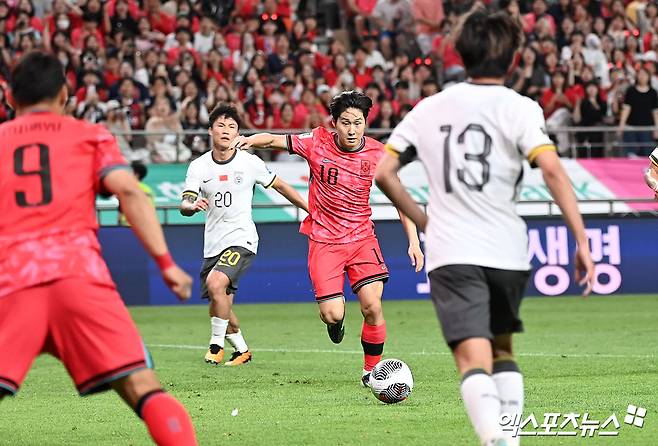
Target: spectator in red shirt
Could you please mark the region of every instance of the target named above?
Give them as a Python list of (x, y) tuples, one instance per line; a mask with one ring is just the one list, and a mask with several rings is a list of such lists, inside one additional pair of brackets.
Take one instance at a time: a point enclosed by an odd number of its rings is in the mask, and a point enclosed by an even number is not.
[(365, 64), (366, 59), (368, 55), (367, 51), (362, 47), (358, 47), (354, 52), (354, 65), (351, 70), (354, 77), (354, 82), (357, 88), (361, 89), (365, 89), (366, 85), (372, 82), (371, 69), (367, 68)]
[(279, 112), (277, 118), (273, 122), (273, 128), (277, 129), (284, 130), (294, 129), (293, 121), (294, 113), (294, 108), (292, 104), (288, 102), (284, 102), (279, 108)]
[(41, 19), (34, 14), (34, 7), (31, 0), (19, 0), (16, 5), (16, 13), (10, 16), (7, 22), (7, 31), (13, 31), (18, 28), (18, 23), (20, 20), (21, 12), (26, 14), (23, 19), (26, 27), (29, 27), (41, 33), (44, 29), (44, 25)]
[(250, 97), (244, 105), (244, 107), (246, 114), (245, 126), (248, 128), (257, 129), (267, 129), (272, 128), (273, 119), (272, 115), (272, 111), (270, 106), (265, 99), (265, 89), (261, 81), (257, 80), (254, 84), (251, 92)]
[(101, 47), (104, 47), (104, 36), (94, 15), (90, 13), (85, 13), (82, 18), (83, 22), (82, 27), (74, 29), (71, 34), (71, 42), (74, 48), (80, 49), (83, 48), (84, 42), (87, 37), (92, 35), (96, 37), (97, 41)]
[(158, 31), (166, 35), (175, 31), (175, 18), (163, 12), (162, 11), (160, 0), (145, 0), (145, 12), (153, 30)]
[[(567, 92), (566, 79), (564, 73), (558, 71), (551, 77), (551, 86), (545, 89), (539, 102), (543, 108), (547, 126), (560, 128), (568, 125), (571, 121), (571, 112), (577, 99)], [(558, 148), (561, 152), (566, 152), (569, 147), (569, 139), (568, 134), (562, 133), (558, 133), (556, 136)]]
[(443, 29), (443, 33), (435, 38), (432, 47), (432, 53), (442, 64), (443, 77), (446, 82), (455, 81), (459, 81), (465, 78), (465, 71), (461, 57), (454, 47), (453, 39), (450, 33), (450, 23), (444, 20)]

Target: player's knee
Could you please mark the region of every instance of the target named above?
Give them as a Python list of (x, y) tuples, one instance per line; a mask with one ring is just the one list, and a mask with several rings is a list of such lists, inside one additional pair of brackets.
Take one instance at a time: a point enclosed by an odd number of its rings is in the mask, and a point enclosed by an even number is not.
[(326, 309), (320, 309), (320, 317), (322, 321), (329, 325), (335, 324), (341, 321), (344, 317), (344, 312), (342, 309), (334, 308), (330, 308)]
[(206, 284), (211, 299), (215, 300), (215, 299), (223, 297), (227, 295), (227, 288), (229, 285), (229, 280), (225, 275), (221, 274), (210, 274), (206, 280)]
[(361, 310), (362, 314), (365, 318), (369, 318), (378, 317), (382, 316), (382, 307), (380, 299), (374, 299), (366, 302), (361, 302)]

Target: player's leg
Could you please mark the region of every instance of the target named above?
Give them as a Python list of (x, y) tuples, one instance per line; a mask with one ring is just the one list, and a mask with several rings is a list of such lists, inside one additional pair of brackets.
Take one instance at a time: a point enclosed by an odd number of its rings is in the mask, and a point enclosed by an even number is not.
[(93, 284), (79, 279), (66, 279), (55, 283), (52, 297), (50, 325), (50, 352), (62, 361), (73, 379), (80, 394), (84, 396), (114, 388), (141, 416), (156, 443), (160, 445), (196, 445), (194, 429), (186, 411), (174, 398), (162, 392), (160, 384), (151, 369), (152, 361), (130, 316), (115, 288)]
[(344, 314), (345, 314), (343, 289), (344, 281), (344, 270), (347, 247), (343, 245), (319, 243), (309, 239), (309, 254), (308, 259), (309, 275), (315, 291), (315, 296), (319, 311), (320, 319), (326, 324), (329, 337), (336, 344), (341, 342), (344, 336)]
[[(523, 295), (529, 276), (529, 271), (515, 271), (491, 269), (485, 269), (489, 281), (491, 293), (491, 328), (494, 335), (493, 344), (493, 378), (497, 388), (501, 403), (501, 414), (522, 415), (524, 403), (524, 384), (523, 377), (514, 356), (512, 341), (512, 333), (523, 331), (523, 324), (519, 317), (520, 307)], [(518, 445), (520, 439), (518, 436), (507, 441), (513, 446)]]
[(225, 338), (228, 343), (232, 346), (234, 350), (229, 360), (224, 364), (228, 366), (234, 366), (246, 364), (246, 363), (251, 361), (252, 357), (252, 353), (250, 351), (241, 331), (239, 321), (237, 317), (233, 311), (231, 311), (227, 331)]
[(346, 267), (352, 289), (359, 299), (362, 314), (364, 318), (362, 326), (361, 339), (364, 355), (364, 359), (362, 375), (362, 383), (367, 386), (369, 375), (376, 364), (381, 360), (386, 336), (386, 324), (384, 319), (381, 300), (383, 292), (383, 285), (388, 279), (389, 275), (377, 239), (372, 237), (351, 245), (350, 257)]
[(384, 319), (381, 298), (384, 285), (382, 281), (376, 281), (363, 286), (359, 289), (357, 294), (360, 304), (361, 312), (364, 319), (362, 325), (361, 340), (364, 356), (363, 367), (361, 379), (364, 386), (369, 386), (369, 379), (371, 371), (381, 359), (383, 354), (384, 345), (386, 338), (386, 323)]
[(230, 316), (232, 306), (233, 294), (228, 294), (227, 289), (230, 285), (230, 279), (224, 272), (213, 269), (208, 275), (206, 279), (206, 285), (210, 299), (209, 306), (209, 313), (211, 321), (211, 335), (209, 343), (209, 348), (205, 356), (205, 362), (213, 364), (220, 364), (224, 355), (224, 343)]
[(16, 394), (30, 368), (33, 361), (43, 350), (48, 334), (50, 284), (33, 287), (13, 293), (0, 298), (0, 353), (0, 399), (7, 395), (12, 395)]
[(112, 382), (111, 386), (144, 422), (151, 436), (156, 444), (176, 446), (181, 445), (197, 445), (193, 424), (189, 415), (181, 403), (172, 396), (164, 392), (154, 372), (148, 369), (143, 369)]
[[(505, 334), (503, 335), (495, 335), (493, 343), (493, 371), (492, 376), (497, 388), (501, 404), (501, 414), (507, 414), (513, 417), (518, 415), (522, 415), (524, 404), (524, 383), (523, 376), (513, 354), (512, 345), (512, 334)], [(520, 442), (520, 436), (510, 438), (508, 442), (510, 446), (517, 446)]]
[[(216, 263), (206, 280), (206, 285), (210, 296), (211, 335), (210, 346), (205, 358), (208, 363), (219, 364), (224, 356), (224, 344), (225, 338), (236, 349), (226, 365), (242, 365), (252, 360), (252, 354), (248, 349), (239, 326), (238, 319), (232, 311), (232, 306), (235, 293), (238, 288), (240, 278), (246, 272), (254, 258), (254, 253), (242, 247), (233, 246), (226, 249), (219, 255)], [(233, 318), (233, 328), (229, 329)]]
[(470, 265), (449, 265), (432, 270), (429, 274), (432, 300), (436, 310), (446, 342), (451, 347), (457, 367), (462, 377), (460, 391), (468, 416), (482, 444), (495, 444), (504, 438), (500, 422), (500, 404), (497, 387), (491, 375), (493, 362), (491, 341), (493, 337), (490, 328), (490, 294), (486, 276), (483, 268)]

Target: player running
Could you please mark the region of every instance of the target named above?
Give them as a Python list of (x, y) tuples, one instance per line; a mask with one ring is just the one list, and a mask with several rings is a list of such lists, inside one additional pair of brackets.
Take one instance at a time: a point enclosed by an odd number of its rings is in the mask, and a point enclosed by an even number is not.
[[(329, 107), (336, 134), (318, 126), (309, 133), (297, 135), (275, 135), (264, 133), (235, 139), (234, 147), (245, 149), (251, 147), (270, 149), (285, 149), (306, 159), (311, 171), (309, 183), (309, 215), (302, 224), (300, 231), (309, 237), (309, 274), (314, 287), (321, 319), (327, 326), (330, 339), (335, 343), (340, 343), (344, 336), (344, 276), (347, 272), (352, 290), (358, 296), (364, 321), (362, 326), (361, 339), (364, 355), (364, 363), (361, 381), (367, 386), (370, 372), (381, 359), (386, 335), (386, 328), (381, 302), (383, 287), (389, 276), (370, 218), (372, 212), (369, 201), (375, 168), (383, 154), (383, 144), (364, 135), (366, 120), (373, 103), (366, 95), (353, 91), (346, 91), (335, 97)], [(409, 255), (417, 272), (422, 270), (424, 260), (415, 226), (401, 214), (401, 218), (410, 243)]]
[(237, 110), (229, 104), (219, 104), (210, 114), (208, 132), (213, 142), (213, 149), (193, 161), (188, 168), (180, 209), (182, 215), (191, 216), (200, 211), (207, 211), (204, 239), (204, 261), (201, 269), (202, 297), (209, 299), (209, 313), (211, 320), (211, 336), (209, 349), (205, 356), (205, 362), (218, 365), (223, 360), (225, 339), (233, 346), (234, 351), (226, 366), (242, 365), (252, 360), (252, 356), (241, 332), (238, 320), (232, 310), (232, 303), (241, 277), (249, 267), (257, 251), (259, 238), (252, 217), (252, 203), (254, 187), (257, 183), (267, 188), (271, 187), (300, 209), (308, 211), (308, 205), (295, 189), (269, 171), (264, 162), (256, 156), (233, 148), (231, 144), (238, 135), (241, 123)]
[[(570, 182), (557, 156), (555, 147), (547, 135), (542, 111), (537, 103), (504, 86), (504, 78), (521, 43), (521, 31), (516, 21), (502, 13), (489, 15), (483, 10), (477, 10), (466, 17), (456, 43), (471, 81), (454, 86), (419, 103), (395, 129), (387, 143), (387, 154), (380, 164), (376, 176), (377, 183), (390, 199), (426, 233), (427, 262), (431, 287), (431, 296), (447, 343), (452, 350), (458, 369), (462, 376), (461, 393), (469, 417), (483, 445), (501, 445), (518, 444), (518, 438), (505, 440), (499, 422), (501, 413), (521, 414), (523, 409), (523, 379), (513, 355), (512, 333), (523, 331), (518, 310), (530, 271), (527, 250), (527, 226), (516, 213), (515, 206), (522, 178), (524, 158), (541, 169), (546, 183), (578, 243), (575, 261), (576, 279), (588, 295), (592, 287), (594, 270), (584, 226)], [(402, 186), (397, 175), (398, 169), (417, 155), (426, 167), (430, 187), (429, 220)]]
[(11, 87), (17, 118), (0, 126), (0, 397), (17, 392), (36, 356), (47, 352), (63, 361), (81, 396), (113, 388), (143, 420), (155, 442), (160, 445), (196, 445), (194, 429), (188, 414), (178, 401), (164, 392), (153, 370), (150, 357), (132, 320), (117, 291), (101, 254), (96, 234), (95, 197), (97, 193), (116, 195), (133, 230), (160, 268), (165, 282), (181, 300), (189, 299), (192, 280), (172, 260), (154, 210), (123, 157), (114, 138), (104, 127), (62, 116), (68, 95), (63, 68), (57, 57), (40, 52), (31, 52), (18, 62), (12, 73)]

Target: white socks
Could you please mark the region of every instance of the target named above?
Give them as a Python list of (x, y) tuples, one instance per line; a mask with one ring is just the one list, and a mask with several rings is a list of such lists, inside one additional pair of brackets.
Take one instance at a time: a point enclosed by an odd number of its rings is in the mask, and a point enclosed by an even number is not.
[(237, 333), (226, 334), (225, 338), (233, 348), (237, 351), (241, 353), (248, 351), (248, 347), (242, 335), (241, 329), (236, 332)]
[(218, 345), (223, 348), (224, 346), (224, 341), (228, 324), (228, 319), (222, 319), (218, 317), (211, 317), (211, 334), (210, 345), (214, 344)]
[(499, 422), (501, 410), (501, 405), (496, 384), (490, 375), (489, 375), (482, 369), (472, 369), (464, 374), (461, 385), (461, 393), (468, 416), (482, 444), (494, 438), (503, 438), (503, 432)]
[[(518, 368), (517, 364), (512, 360), (501, 360), (494, 363), (492, 378), (496, 385), (501, 404), (500, 414), (522, 415), (524, 403), (524, 390), (523, 377)], [(520, 437), (518, 436), (507, 440), (510, 446), (518, 446), (520, 443)]]

